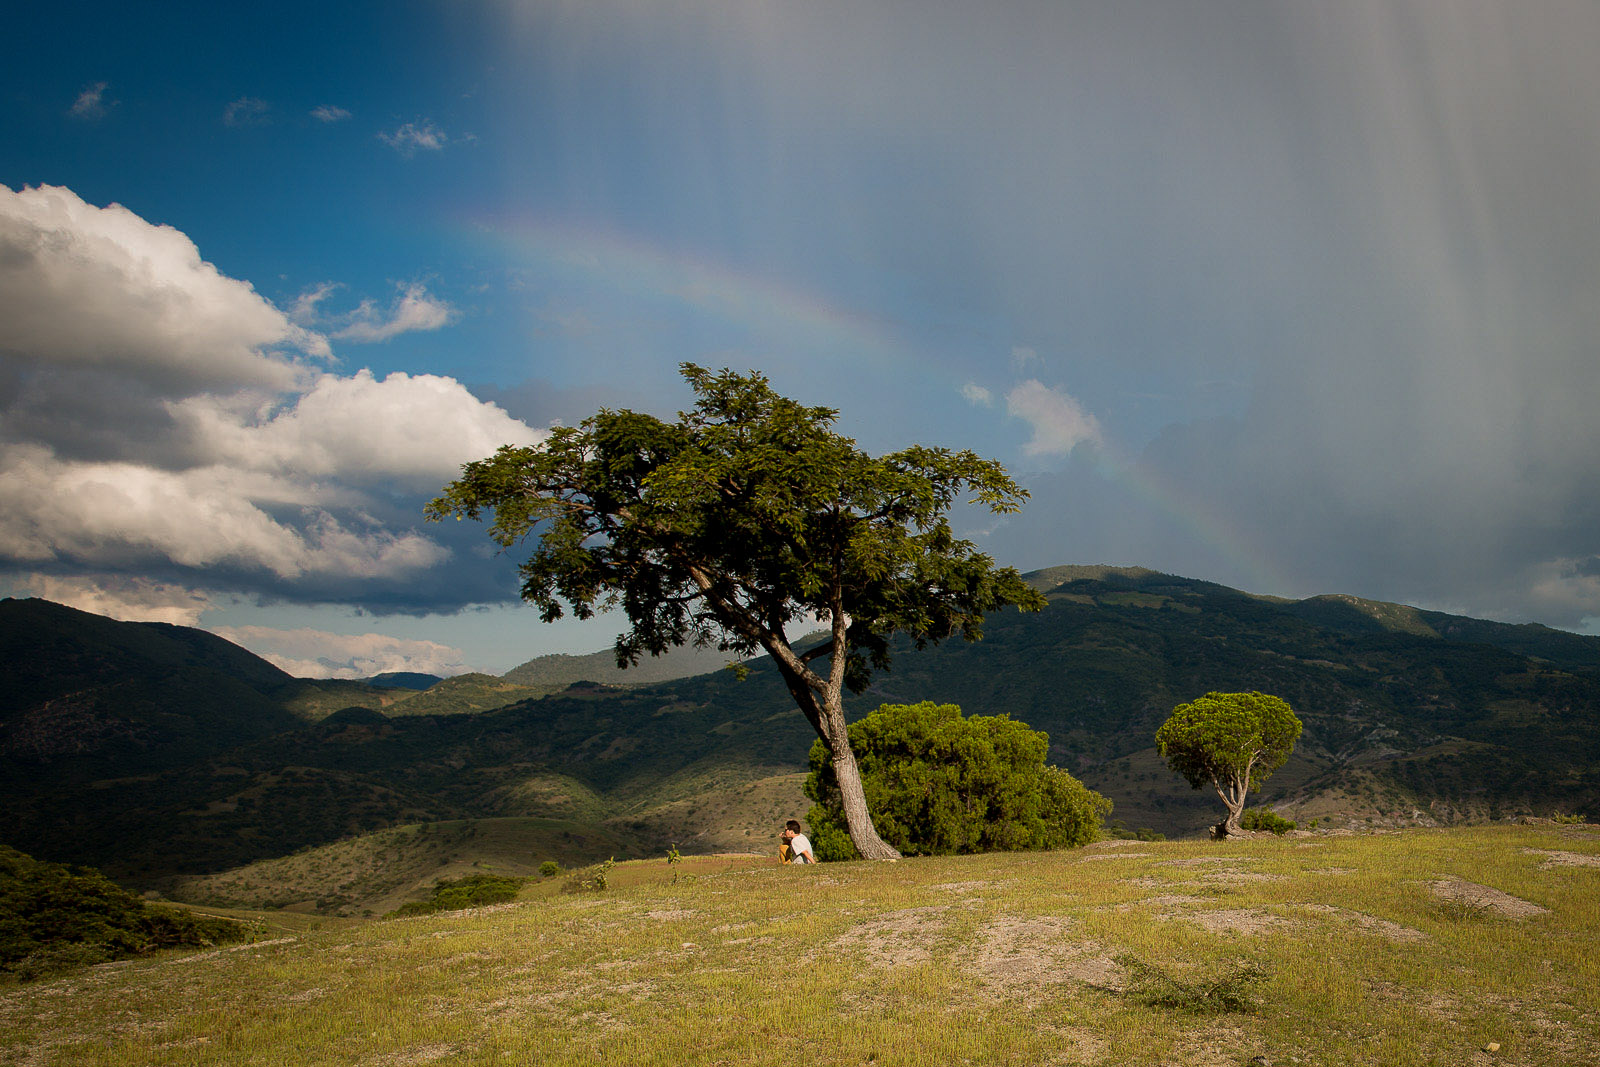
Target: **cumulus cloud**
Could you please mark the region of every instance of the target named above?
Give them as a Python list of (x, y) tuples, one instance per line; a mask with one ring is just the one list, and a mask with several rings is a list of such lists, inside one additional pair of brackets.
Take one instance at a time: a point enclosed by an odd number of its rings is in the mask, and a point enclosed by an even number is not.
[[(83, 603), (139, 605), (187, 618), (194, 601), (159, 604), (146, 585), (312, 602), (370, 603), (389, 610), (451, 609), (485, 593), (484, 581), (442, 577), (454, 554), (448, 539), (418, 532), (421, 499), (467, 463), (505, 443), (534, 444), (544, 435), (475, 397), (454, 379), (428, 375), (318, 372), (314, 360), (331, 353), (324, 337), (295, 323), (245, 282), (221, 275), (178, 230), (152, 225), (120, 207), (94, 208), (65, 189), (0, 190), (0, 571), (53, 575), (54, 589)], [(393, 313), (368, 322), (375, 331), (415, 328), (450, 314), (419, 288), (406, 291)], [(303, 295), (294, 312), (313, 318), (327, 285)]]
[(430, 151), (441, 151), (449, 139), (446, 133), (432, 121), (407, 122), (392, 132), (379, 131), (378, 138), (404, 156), (411, 157), (419, 150)]
[(990, 390), (976, 383), (968, 382), (961, 387), (961, 395), (972, 404), (983, 407), (992, 406), (994, 399)]
[(348, 109), (334, 105), (320, 105), (311, 111), (310, 115), (321, 123), (331, 124), (350, 119), (353, 115)]
[(1023, 447), (1024, 454), (1031, 456), (1065, 455), (1082, 442), (1097, 442), (1100, 438), (1100, 429), (1094, 416), (1085, 411), (1077, 400), (1064, 392), (1051, 389), (1035, 379), (1028, 379), (1010, 390), (1006, 396), (1007, 412), (1026, 421), (1032, 429), (1032, 437)]
[(325, 375), (291, 404), (262, 417), (239, 409), (249, 400), (208, 396), (189, 398), (171, 406), (177, 420), (205, 452), (238, 468), (341, 478), (350, 482), (405, 481), (428, 487), (456, 473), (463, 463), (489, 455), (501, 444), (533, 445), (546, 435), (514, 419), (497, 406), (479, 400), (452, 378), (395, 372), (380, 380), (364, 369), (349, 377)]
[(429, 296), (424, 286), (413, 284), (403, 287), (395, 305), (386, 313), (370, 300), (362, 302), (350, 317), (351, 321), (333, 335), (338, 339), (359, 343), (382, 342), (407, 332), (436, 330), (448, 324), (454, 316), (454, 311), (447, 303)]
[[(293, 478), (275, 478), (218, 465), (170, 472), (126, 463), (62, 462), (41, 447), (18, 446), (6, 449), (0, 464), (0, 555), (20, 561), (128, 567), (168, 563), (198, 571), (220, 566), (265, 571), (282, 580), (322, 575), (395, 578), (442, 562), (448, 551), (418, 533), (348, 529), (316, 499), (334, 503), (337, 492)], [(274, 505), (293, 505), (296, 522), (280, 519), (270, 512)]]
[(104, 98), (109, 83), (102, 81), (85, 87), (76, 98), (69, 110), (71, 116), (78, 119), (91, 121), (103, 118), (108, 112), (109, 106), (114, 106), (115, 101), (108, 105)]
[(102, 209), (88, 204), (69, 189), (45, 186), (14, 191), (0, 184), (0, 355), (28, 363), (90, 365), (186, 388), (292, 387), (304, 368), (303, 357), (330, 356), (327, 339), (295, 325), (248, 283), (227, 277), (202, 259), (194, 243), (172, 227), (153, 225), (116, 203)]
[(269, 121), (271, 106), (268, 102), (258, 98), (246, 96), (230, 102), (225, 108), (223, 114), (223, 124), (232, 127), (263, 125)]
[(67, 576), (40, 574), (23, 574), (8, 582), (11, 595), (37, 597), (122, 621), (155, 622), (193, 626), (204, 612), (213, 606), (213, 599), (204, 593), (184, 586), (132, 576), (110, 574)]
[(307, 628), (288, 630), (257, 626), (214, 627), (211, 632), (250, 650), (295, 677), (353, 679), (393, 672), (411, 672), (453, 677), (469, 670), (462, 650), (429, 640), (403, 639), (377, 633), (348, 635)]

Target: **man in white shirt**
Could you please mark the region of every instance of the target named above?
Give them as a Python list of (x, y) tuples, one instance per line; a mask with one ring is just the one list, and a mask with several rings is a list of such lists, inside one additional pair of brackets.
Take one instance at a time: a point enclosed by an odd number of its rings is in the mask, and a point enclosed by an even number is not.
[(801, 831), (800, 823), (796, 820), (789, 820), (782, 835), (791, 852), (793, 863), (802, 864), (815, 864), (817, 861), (813, 853), (811, 844), (808, 839)]

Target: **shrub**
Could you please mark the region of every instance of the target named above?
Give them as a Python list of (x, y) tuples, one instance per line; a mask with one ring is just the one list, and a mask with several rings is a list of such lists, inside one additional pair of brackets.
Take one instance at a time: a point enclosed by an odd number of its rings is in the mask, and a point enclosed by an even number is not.
[(1241, 815), (1240, 824), (1244, 830), (1267, 831), (1280, 835), (1295, 829), (1297, 825), (1294, 821), (1285, 819), (1270, 809), (1264, 808), (1246, 808)]
[(564, 892), (601, 892), (608, 888), (608, 874), (615, 864), (614, 858), (608, 858), (606, 861), (573, 873), (562, 887)]
[(561, 869), (558, 863), (552, 860), (546, 860), (539, 866), (539, 874), (543, 877), (548, 878), (559, 874)]
[[(849, 740), (858, 760), (869, 810), (881, 838), (907, 856), (1059, 848), (1083, 845), (1097, 839), (1111, 803), (1059, 768), (1045, 764), (1048, 736), (1004, 715), (963, 717), (959, 707), (925, 702), (914, 705), (885, 704), (849, 727)], [(814, 853), (824, 861), (858, 857), (847, 830), (829, 750), (820, 740), (812, 745), (805, 794), (816, 802), (808, 814)]]
[(203, 946), (246, 939), (252, 931), (240, 922), (151, 905), (91, 868), (71, 867), (42, 861), (0, 845), (0, 970), (28, 979), (90, 964), (147, 953), (166, 947)]
[(519, 877), (485, 874), (477, 874), (454, 880), (442, 880), (436, 883), (428, 900), (404, 904), (392, 914), (399, 917), (431, 914), (440, 911), (455, 910), (513, 901), (527, 880)]
[(1250, 1013), (1258, 1006), (1253, 996), (1254, 988), (1269, 976), (1260, 966), (1247, 961), (1235, 964), (1217, 974), (1181, 979), (1157, 965), (1130, 954), (1122, 954), (1115, 961), (1129, 972), (1128, 994), (1151, 1006), (1172, 1008), (1197, 1014), (1215, 1014), (1227, 1012)]

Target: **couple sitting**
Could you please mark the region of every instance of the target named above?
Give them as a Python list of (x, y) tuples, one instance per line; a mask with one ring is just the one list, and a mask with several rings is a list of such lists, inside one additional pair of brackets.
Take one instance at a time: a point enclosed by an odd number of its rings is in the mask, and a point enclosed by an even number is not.
[(801, 832), (800, 822), (790, 819), (786, 824), (781, 836), (780, 857), (782, 863), (814, 864), (817, 862), (808, 838)]

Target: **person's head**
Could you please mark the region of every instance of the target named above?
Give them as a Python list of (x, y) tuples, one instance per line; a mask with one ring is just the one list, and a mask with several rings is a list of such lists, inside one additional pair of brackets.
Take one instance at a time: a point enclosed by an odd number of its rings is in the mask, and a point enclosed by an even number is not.
[(791, 819), (786, 822), (785, 829), (785, 835), (790, 837), (800, 835), (802, 831), (800, 823), (796, 820)]

